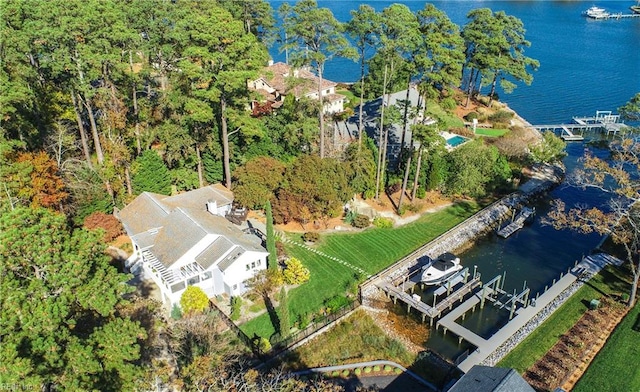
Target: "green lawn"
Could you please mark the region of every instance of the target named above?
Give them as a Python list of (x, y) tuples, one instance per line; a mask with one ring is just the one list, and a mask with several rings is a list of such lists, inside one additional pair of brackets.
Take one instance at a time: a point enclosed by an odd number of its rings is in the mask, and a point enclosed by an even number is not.
[(609, 266), (594, 277), (584, 285), (558, 309), (541, 325), (496, 365), (500, 367), (512, 367), (522, 374), (537, 361), (544, 356), (549, 349), (558, 341), (559, 337), (565, 333), (577, 322), (587, 309), (588, 302), (592, 299), (600, 299), (604, 294), (623, 293), (628, 290), (628, 286), (623, 279), (622, 272), (614, 267)]
[(356, 97), (352, 91), (347, 89), (338, 89), (337, 88), (336, 93), (343, 95), (347, 97), (348, 103), (345, 107), (349, 107), (353, 108), (359, 104), (359, 96), (357, 99)]
[(453, 128), (460, 128), (464, 127), (464, 121), (453, 114), (446, 111), (438, 105), (438, 103), (431, 100), (427, 101), (427, 107), (426, 111), (427, 115), (431, 115), (433, 117), (437, 117), (443, 120), (445, 130)]
[(574, 388), (574, 392), (584, 392), (597, 391), (601, 392), (614, 391), (640, 391), (640, 367), (637, 366), (637, 362), (640, 357), (640, 305), (636, 304), (614, 331), (605, 345), (588, 368)]
[(480, 128), (476, 128), (476, 130), (475, 134), (478, 135), (488, 137), (499, 137), (504, 135), (510, 131), (509, 129), (494, 129)]
[[(398, 228), (390, 229), (371, 228), (360, 233), (336, 233), (322, 236), (315, 248), (319, 251), (342, 260), (353, 266), (362, 268), (369, 274), (374, 274), (387, 267), (467, 218), (480, 209), (477, 205), (462, 203), (437, 212), (425, 215), (416, 221)], [(289, 292), (289, 304), (292, 322), (298, 319), (299, 315), (315, 313), (324, 306), (325, 301), (338, 295), (343, 295), (354, 282), (364, 280), (367, 276), (358, 276), (352, 268), (298, 246), (287, 244), (288, 255), (301, 259), (311, 273), (310, 281)], [(259, 335), (267, 338), (275, 332), (268, 315), (264, 314), (240, 326), (242, 330), (250, 336)]]

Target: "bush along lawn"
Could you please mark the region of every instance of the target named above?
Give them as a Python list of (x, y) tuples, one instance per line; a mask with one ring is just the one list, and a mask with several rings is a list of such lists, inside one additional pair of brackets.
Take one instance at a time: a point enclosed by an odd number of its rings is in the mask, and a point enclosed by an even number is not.
[[(289, 291), (289, 309), (292, 322), (302, 322), (335, 310), (356, 298), (358, 283), (392, 264), (448, 230), (472, 215), (480, 209), (477, 205), (462, 203), (424, 216), (414, 222), (398, 228), (371, 228), (359, 233), (337, 233), (322, 235), (319, 242), (312, 246), (316, 252), (295, 244), (302, 244), (301, 235), (292, 236), (291, 242), (285, 244), (289, 256), (298, 258), (311, 273), (310, 280), (306, 283)], [(239, 327), (250, 337), (256, 335), (269, 338), (276, 332), (268, 314), (263, 314)], [(337, 261), (326, 256), (334, 257)]]
[(583, 315), (588, 308), (588, 303), (593, 299), (600, 299), (606, 295), (618, 295), (627, 291), (628, 285), (624, 271), (612, 266), (608, 266), (585, 284), (575, 293), (542, 324), (497, 364), (498, 367), (506, 367), (513, 368), (522, 374), (544, 356), (558, 341)]

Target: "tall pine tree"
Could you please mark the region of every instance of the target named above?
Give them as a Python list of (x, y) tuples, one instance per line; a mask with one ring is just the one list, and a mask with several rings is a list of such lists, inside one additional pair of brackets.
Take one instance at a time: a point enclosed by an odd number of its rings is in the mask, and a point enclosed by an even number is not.
[(121, 313), (124, 304), (123, 295), (133, 289), (125, 282), (131, 277), (117, 272), (105, 255), (100, 233), (69, 229), (65, 216), (43, 208), (35, 209), (20, 207), (0, 215), (0, 293), (0, 342), (0, 385), (19, 385), (21, 389), (46, 390), (89, 390), (118, 391), (129, 388), (141, 375), (141, 367), (135, 363), (140, 357), (140, 342), (146, 335), (140, 325)]
[(171, 193), (171, 177), (168, 169), (158, 154), (152, 150), (146, 150), (141, 156), (136, 159), (134, 166), (134, 174), (132, 178), (133, 191), (137, 194), (147, 191), (167, 195)]

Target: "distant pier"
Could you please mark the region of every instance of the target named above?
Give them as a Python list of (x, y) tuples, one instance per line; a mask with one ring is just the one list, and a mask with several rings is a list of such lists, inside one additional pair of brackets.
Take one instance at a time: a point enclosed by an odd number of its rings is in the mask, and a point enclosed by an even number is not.
[(564, 124), (551, 124), (533, 125), (532, 127), (540, 131), (548, 131), (559, 132), (562, 139), (566, 141), (579, 141), (584, 140), (583, 133), (587, 131), (599, 131), (609, 135), (615, 135), (627, 128), (627, 125), (621, 122), (620, 115), (614, 114), (610, 111), (596, 111), (595, 116), (585, 117), (573, 117), (572, 122)]
[(626, 14), (622, 13), (608, 13), (608, 14), (595, 17), (587, 16), (591, 19), (598, 20), (621, 19), (636, 18), (640, 17), (639, 13)]

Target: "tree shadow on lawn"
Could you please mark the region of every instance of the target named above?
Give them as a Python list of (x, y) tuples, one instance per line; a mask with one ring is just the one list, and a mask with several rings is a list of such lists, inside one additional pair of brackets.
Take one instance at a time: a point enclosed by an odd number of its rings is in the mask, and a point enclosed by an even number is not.
[(263, 298), (267, 312), (269, 316), (271, 322), (275, 330), (275, 334), (279, 335), (281, 331), (279, 330), (280, 328), (280, 321), (275, 308), (271, 299), (267, 294), (263, 294)]
[[(595, 285), (593, 279), (586, 281), (585, 284), (604, 296), (610, 296), (614, 293), (627, 293), (630, 288), (629, 282), (625, 281), (625, 273), (631, 274), (625, 270), (626, 268), (607, 267), (598, 272), (602, 279)], [(605, 292), (602, 287), (603, 285), (607, 285), (609, 292)]]
[(480, 210), (480, 209), (471, 202), (466, 200), (458, 200), (454, 202), (453, 206), (449, 208), (452, 215), (465, 219), (468, 218)]

